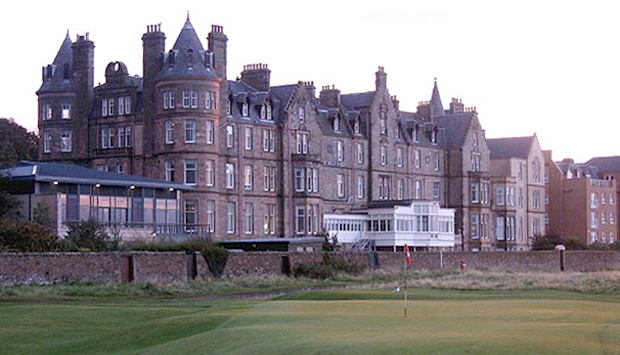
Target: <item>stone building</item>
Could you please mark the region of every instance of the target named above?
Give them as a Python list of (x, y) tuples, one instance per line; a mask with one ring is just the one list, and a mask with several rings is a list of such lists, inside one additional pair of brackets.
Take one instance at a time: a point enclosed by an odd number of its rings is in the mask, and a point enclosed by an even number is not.
[(535, 134), (531, 136), (491, 139), (486, 140), (491, 153), (491, 167), (493, 191), (491, 200), (495, 218), (495, 245), (506, 250), (528, 250), (533, 237), (546, 235), (546, 218), (545, 211), (546, 199), (544, 157), (537, 138)]
[[(155, 178), (193, 187), (183, 194), (182, 221), (219, 239), (243, 239), (318, 235), (323, 232), (323, 215), (368, 208), (374, 202), (410, 200), (438, 201), (441, 206), (455, 210), (456, 245), (460, 248), (474, 250), (494, 249), (494, 219), (490, 196), (492, 184), (490, 154), (475, 108), (465, 108), (460, 100), (453, 99), (448, 109), (444, 109), (436, 82), (429, 101), (420, 103), (415, 113), (401, 111), (396, 96), (389, 93), (386, 70), (380, 66), (375, 74), (375, 90), (367, 92), (343, 94), (334, 85), (322, 86), (318, 94), (313, 82), (301, 81), (292, 85), (272, 86), (267, 64), (247, 64), (236, 81), (227, 79), (227, 38), (221, 26), (212, 26), (205, 49), (188, 18), (172, 47), (166, 50), (166, 36), (159, 25), (150, 25), (143, 37), (143, 76), (132, 76), (123, 62), (112, 62), (105, 69), (106, 82), (94, 88), (94, 43), (87, 36), (78, 36), (74, 43), (67, 35), (53, 63), (43, 69), (43, 84), (37, 93), (40, 106), (41, 160), (71, 162), (100, 170)], [(470, 199), (474, 186), (478, 186), (480, 199)]]

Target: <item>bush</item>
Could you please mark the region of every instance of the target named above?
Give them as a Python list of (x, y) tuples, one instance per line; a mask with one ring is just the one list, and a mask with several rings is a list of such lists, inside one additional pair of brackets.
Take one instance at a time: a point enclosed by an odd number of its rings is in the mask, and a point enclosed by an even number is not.
[(81, 250), (94, 251), (96, 252), (112, 250), (118, 250), (121, 241), (115, 240), (108, 235), (105, 225), (93, 219), (70, 224), (67, 232), (66, 239), (74, 243)]
[(334, 277), (336, 273), (336, 271), (333, 267), (324, 265), (302, 264), (298, 264), (294, 269), (294, 277), (303, 277), (315, 279), (328, 279)]
[(209, 241), (202, 245), (201, 253), (205, 260), (214, 278), (221, 278), (224, 272), (227, 263), (228, 255), (228, 250), (221, 246)]
[(532, 237), (532, 250), (554, 250), (556, 245), (561, 244), (565, 246), (567, 250), (584, 250), (588, 248), (583, 242), (575, 238), (566, 238), (553, 234), (548, 235), (540, 235)]
[(5, 219), (0, 221), (0, 249), (4, 251), (31, 252), (47, 252), (53, 250), (57, 240), (57, 237), (47, 229), (39, 224), (34, 222), (18, 222), (11, 220)]
[(342, 255), (327, 253), (323, 253), (323, 264), (332, 268), (337, 272), (343, 272), (348, 274), (357, 275), (364, 271), (366, 267), (363, 265), (358, 264), (348, 259)]

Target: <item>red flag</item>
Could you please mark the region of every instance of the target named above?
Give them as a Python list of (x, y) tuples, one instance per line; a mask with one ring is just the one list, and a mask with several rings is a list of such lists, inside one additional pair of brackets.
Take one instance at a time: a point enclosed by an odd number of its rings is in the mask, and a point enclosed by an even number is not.
[(407, 266), (408, 265), (412, 263), (412, 260), (409, 248), (407, 244), (405, 244), (404, 248), (405, 252)]

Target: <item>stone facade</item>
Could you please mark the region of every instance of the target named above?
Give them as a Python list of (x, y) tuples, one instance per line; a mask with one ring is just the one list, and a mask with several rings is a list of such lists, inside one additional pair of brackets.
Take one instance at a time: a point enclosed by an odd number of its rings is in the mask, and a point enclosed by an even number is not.
[[(442, 206), (456, 209), (457, 248), (467, 250), (495, 250), (490, 201), (472, 203), (469, 198), (472, 183), (487, 186), (491, 183), (489, 151), (475, 108), (465, 108), (460, 100), (453, 99), (448, 109), (444, 109), (436, 82), (429, 101), (420, 103), (415, 113), (400, 110), (397, 98), (388, 91), (386, 70), (380, 66), (375, 74), (375, 89), (368, 92), (343, 94), (334, 86), (323, 86), (317, 95), (314, 83), (301, 81), (293, 85), (272, 86), (267, 64), (246, 65), (237, 80), (227, 80), (227, 38), (221, 26), (212, 26), (207, 48), (203, 47), (188, 18), (172, 48), (166, 51), (166, 36), (158, 25), (148, 26), (143, 38), (143, 77), (131, 76), (123, 62), (111, 62), (106, 69), (106, 83), (93, 88), (93, 69), (94, 43), (81, 35), (75, 43), (66, 37), (53, 64), (44, 69), (44, 82), (38, 92), (42, 138), (40, 159), (46, 161), (69, 161), (96, 169), (161, 179), (193, 186), (193, 191), (185, 192), (182, 209), (183, 221), (189, 230), (201, 231), (218, 239), (237, 239), (316, 235), (323, 231), (322, 217), (324, 213), (344, 213), (368, 207), (372, 202), (415, 199), (439, 201)], [(74, 107), (68, 118), (63, 116), (63, 107)]]

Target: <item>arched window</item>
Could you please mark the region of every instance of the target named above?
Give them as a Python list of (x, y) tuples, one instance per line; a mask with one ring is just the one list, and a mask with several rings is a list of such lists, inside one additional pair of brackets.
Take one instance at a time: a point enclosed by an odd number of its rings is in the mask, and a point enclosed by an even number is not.
[(340, 120), (339, 116), (337, 116), (334, 118), (333, 125), (333, 130), (336, 131), (340, 131)]
[(270, 103), (269, 102), (265, 104), (266, 108), (266, 117), (268, 120), (272, 120), (272, 107)]
[(242, 108), (241, 106), (242, 112), (242, 116), (244, 117), (248, 117), (249, 113), (249, 107), (247, 102), (242, 102)]
[(267, 111), (266, 104), (262, 104), (260, 110), (260, 118), (262, 119), (266, 119), (267, 115)]

